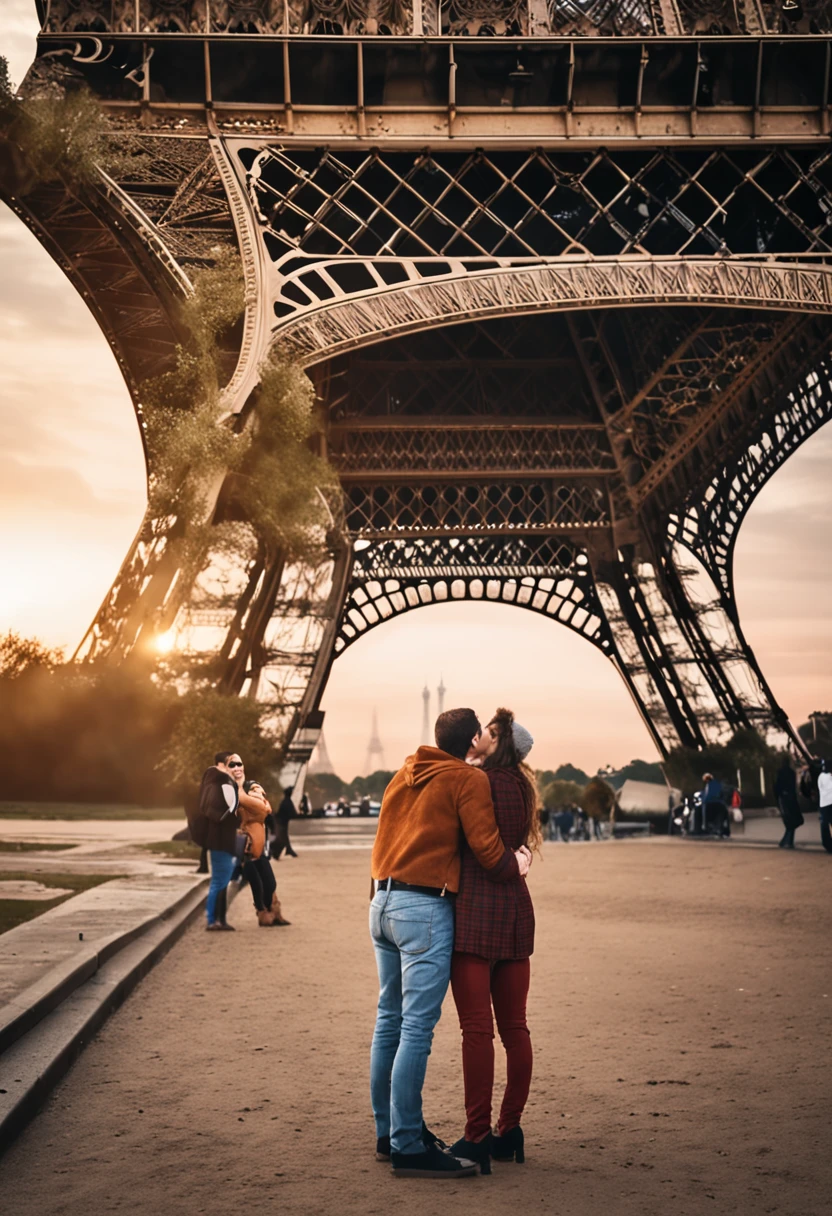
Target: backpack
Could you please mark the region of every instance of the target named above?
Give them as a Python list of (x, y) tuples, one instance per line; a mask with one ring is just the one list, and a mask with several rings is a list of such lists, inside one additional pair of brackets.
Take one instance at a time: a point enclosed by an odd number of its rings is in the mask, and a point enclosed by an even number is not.
[[(212, 766), (204, 773), (200, 787), (198, 807), (200, 815), (210, 822), (221, 823), (228, 815), (232, 815), (236, 812), (237, 796), (237, 789), (236, 784), (230, 776), (220, 772), (217, 768)], [(234, 807), (229, 807), (224, 794), (224, 787), (232, 788), (235, 798)]]

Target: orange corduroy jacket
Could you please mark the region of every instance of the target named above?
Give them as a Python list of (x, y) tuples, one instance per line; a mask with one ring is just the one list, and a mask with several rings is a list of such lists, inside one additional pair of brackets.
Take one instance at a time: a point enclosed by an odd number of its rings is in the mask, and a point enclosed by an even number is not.
[(394, 878), (409, 884), (447, 889), (455, 894), (459, 888), (461, 843), (464, 835), (477, 859), (493, 881), (506, 882), (517, 878), (518, 868), (513, 852), (504, 846), (497, 828), (488, 779), (483, 772), (435, 747), (421, 746), (395, 775), (384, 793), (372, 858), (372, 878), (377, 879)]

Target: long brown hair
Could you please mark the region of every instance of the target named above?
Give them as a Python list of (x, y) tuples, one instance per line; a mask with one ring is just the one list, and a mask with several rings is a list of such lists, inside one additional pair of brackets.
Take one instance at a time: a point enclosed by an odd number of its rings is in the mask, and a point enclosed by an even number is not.
[(514, 743), (512, 728), (514, 721), (514, 712), (505, 708), (498, 708), (487, 726), (498, 739), (496, 750), (485, 759), (482, 766), (484, 770), (503, 768), (516, 770), (520, 779), (521, 788), (526, 811), (526, 828), (524, 842), (532, 851), (539, 851), (542, 841), (542, 836), (538, 811), (536, 786), (532, 771), (520, 758)]

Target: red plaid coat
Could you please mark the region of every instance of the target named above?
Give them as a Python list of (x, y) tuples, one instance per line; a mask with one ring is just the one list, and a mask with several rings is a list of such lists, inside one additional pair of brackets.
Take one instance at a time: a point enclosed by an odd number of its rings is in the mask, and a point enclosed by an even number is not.
[[(465, 842), (461, 857), (460, 889), (455, 902), (456, 917), (455, 950), (493, 960), (528, 958), (534, 947), (534, 910), (525, 879), (518, 877), (512, 882), (502, 884), (491, 881)], [(488, 773), (497, 825), (504, 844), (511, 850), (518, 849), (525, 839), (526, 812), (519, 775), (513, 769), (492, 769)]]

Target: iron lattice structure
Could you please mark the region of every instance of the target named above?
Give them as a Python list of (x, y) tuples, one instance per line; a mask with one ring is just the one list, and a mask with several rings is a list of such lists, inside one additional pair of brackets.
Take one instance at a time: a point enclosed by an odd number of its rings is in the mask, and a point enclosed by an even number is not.
[[(184, 568), (171, 541), (182, 521), (148, 519), (78, 655), (120, 660), (169, 629), (194, 662), (208, 660), (226, 692), (268, 697), (295, 770), (308, 758), (322, 724), (321, 701), (332, 661), (367, 632), (398, 614), (438, 602), (485, 600), (542, 613), (598, 646), (622, 675), (660, 750), (701, 746), (748, 726), (766, 735), (792, 733), (743, 636), (732, 583), (733, 547), (746, 510), (775, 469), (832, 414), (829, 313), (832, 309), (832, 7), (824, 0), (785, 9), (763, 0), (43, 0), (38, 56), (20, 91), (24, 97), (55, 96), (86, 83), (100, 98), (109, 120), (109, 153), (96, 182), (82, 189), (54, 182), (4, 194), (87, 298), (119, 360), (141, 419), (142, 382), (165, 369), (188, 334), (181, 319), (194, 268), (212, 264), (221, 245), (239, 251), (246, 284), (245, 315), (223, 397), (223, 425), (249, 425), (263, 360), (275, 351), (306, 366), (322, 408), (322, 448), (341, 479), (316, 556), (294, 561), (260, 548), (235, 562), (219, 545), (198, 577)], [(221, 477), (206, 496), (210, 521), (222, 523), (228, 496)]]

